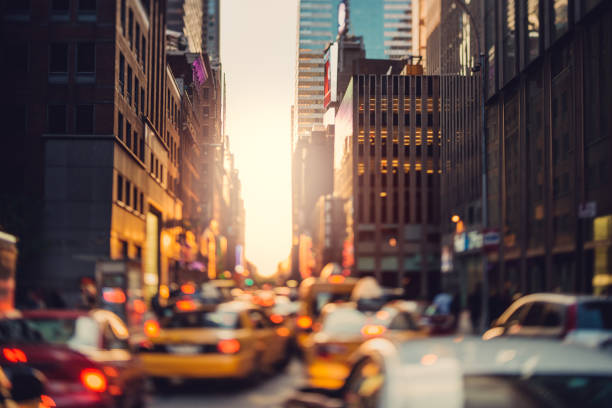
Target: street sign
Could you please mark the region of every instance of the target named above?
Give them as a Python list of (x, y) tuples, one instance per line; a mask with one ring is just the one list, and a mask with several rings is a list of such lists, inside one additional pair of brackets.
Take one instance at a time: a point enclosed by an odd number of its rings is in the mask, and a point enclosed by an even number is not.
[(588, 202), (579, 204), (578, 211), (578, 217), (581, 218), (593, 218), (596, 216), (597, 212), (597, 206), (595, 201), (592, 201)]
[(501, 239), (500, 232), (493, 230), (484, 230), (483, 233), (483, 248), (486, 250), (495, 250), (499, 246)]

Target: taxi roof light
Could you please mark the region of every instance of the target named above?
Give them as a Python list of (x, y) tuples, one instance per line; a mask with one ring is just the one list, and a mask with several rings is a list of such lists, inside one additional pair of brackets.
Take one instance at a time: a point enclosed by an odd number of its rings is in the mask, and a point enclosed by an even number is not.
[(385, 331), (387, 329), (383, 326), (379, 325), (365, 325), (362, 329), (361, 331), (364, 336), (378, 336), (382, 335)]

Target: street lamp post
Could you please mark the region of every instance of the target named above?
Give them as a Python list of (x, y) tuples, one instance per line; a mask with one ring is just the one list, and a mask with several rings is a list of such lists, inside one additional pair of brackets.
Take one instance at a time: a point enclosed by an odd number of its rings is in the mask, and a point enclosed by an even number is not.
[[(487, 62), (484, 51), (481, 45), (481, 39), (479, 29), (471, 12), (463, 0), (454, 0), (454, 3), (467, 15), (474, 30), (479, 56), (479, 65), (473, 68), (473, 72), (480, 71), (481, 79), (481, 175), (482, 189), (481, 193), (482, 229), (484, 234), (488, 226), (488, 219), (487, 196), (488, 195), (487, 170), (486, 139), (487, 125), (485, 104), (487, 92), (487, 82), (486, 78), (487, 68)], [(489, 282), (488, 275), (488, 256), (483, 249), (482, 262), (482, 280), (480, 332), (485, 331), (488, 321), (489, 310), (488, 303)]]

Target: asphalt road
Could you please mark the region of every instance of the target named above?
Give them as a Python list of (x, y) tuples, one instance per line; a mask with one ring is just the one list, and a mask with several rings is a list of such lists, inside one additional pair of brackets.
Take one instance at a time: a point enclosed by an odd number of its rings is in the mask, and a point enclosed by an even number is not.
[(150, 404), (150, 408), (194, 408), (198, 407), (213, 408), (256, 408), (260, 407), (271, 408), (281, 407), (282, 403), (303, 383), (303, 366), (295, 359), (287, 368), (285, 372), (261, 380), (256, 384), (247, 384), (234, 381), (207, 381), (189, 382), (173, 387), (162, 394), (154, 394)]

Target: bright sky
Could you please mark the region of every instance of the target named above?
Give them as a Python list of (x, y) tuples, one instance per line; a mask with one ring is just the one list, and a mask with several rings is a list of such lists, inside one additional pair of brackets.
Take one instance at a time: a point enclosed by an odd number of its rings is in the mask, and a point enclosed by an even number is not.
[(221, 59), (227, 82), (227, 117), (226, 132), (229, 136), (231, 149), (235, 154), (242, 184), (246, 210), (246, 257), (259, 268), (260, 273), (271, 273), (276, 270), (277, 264), (289, 255), (291, 240), (291, 200), (290, 169), (291, 107), (294, 96), (294, 75), (295, 67), (298, 0), (221, 0)]

